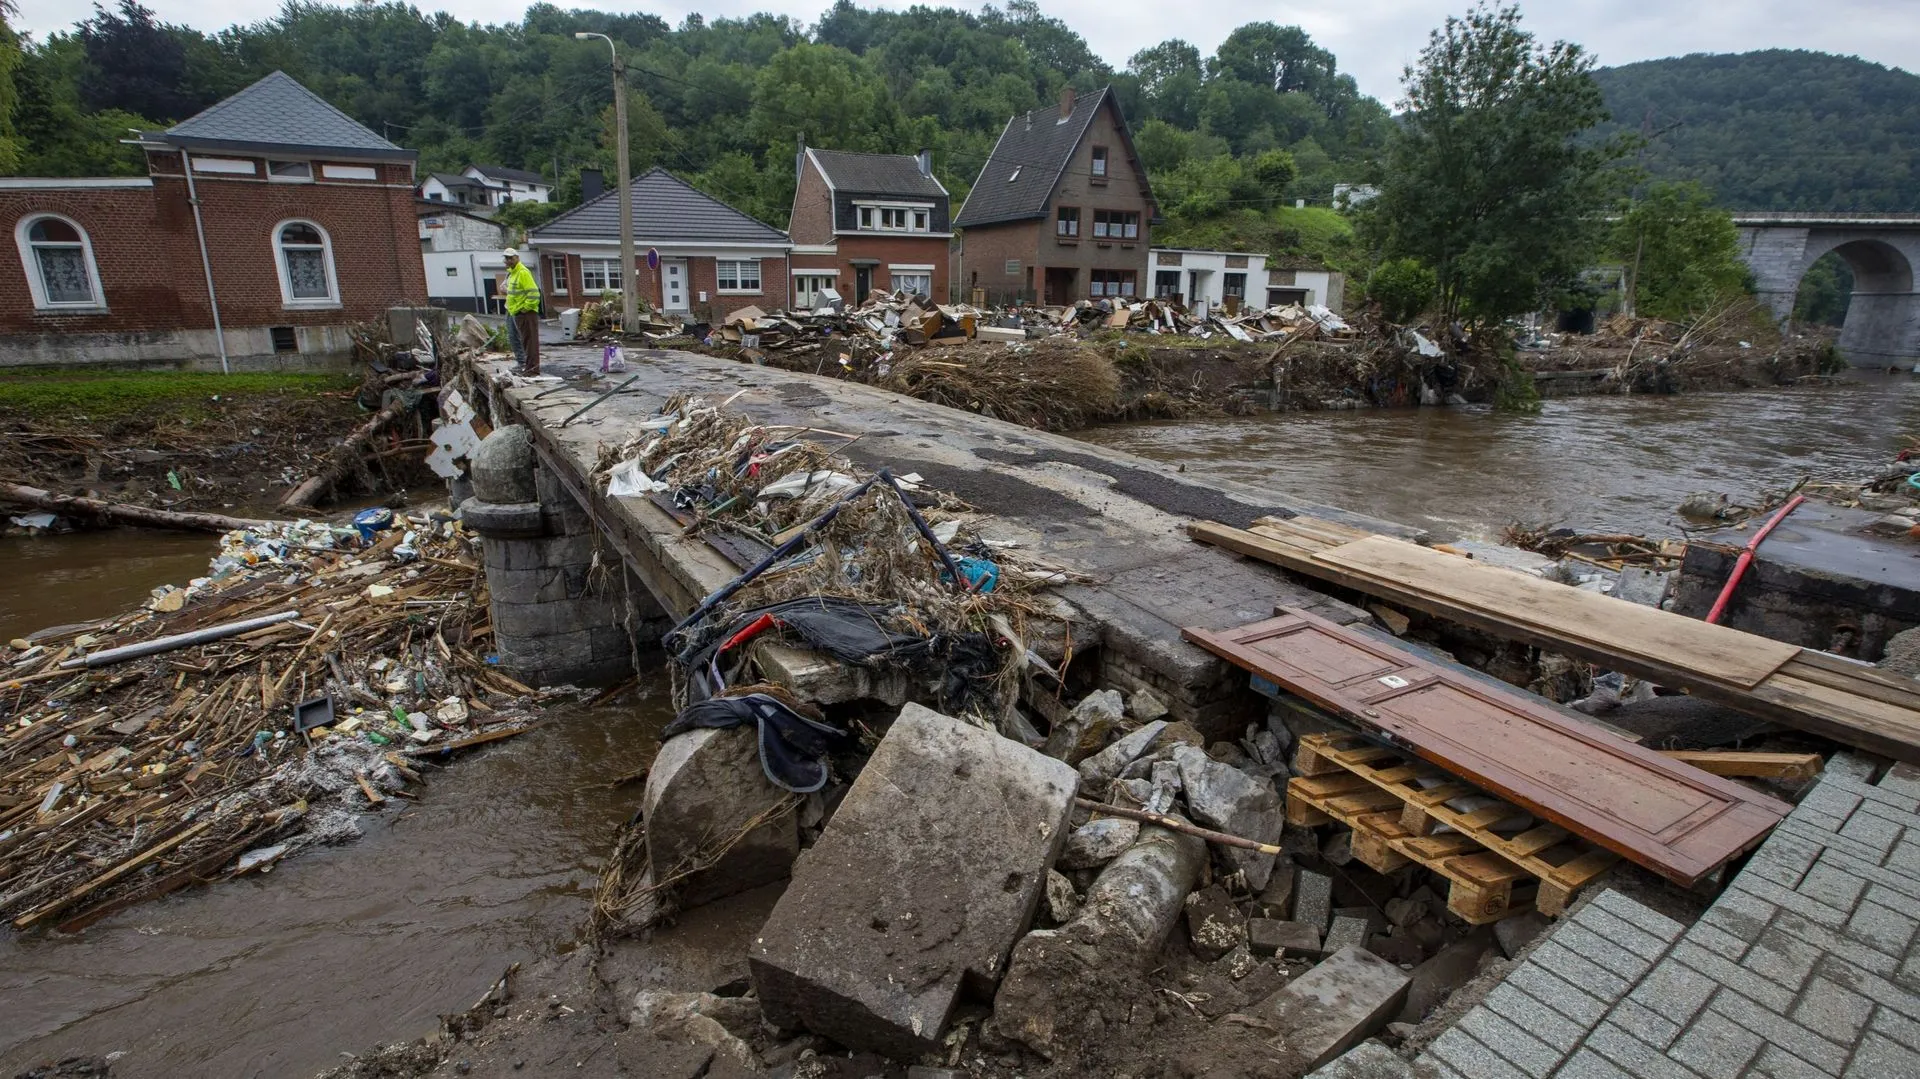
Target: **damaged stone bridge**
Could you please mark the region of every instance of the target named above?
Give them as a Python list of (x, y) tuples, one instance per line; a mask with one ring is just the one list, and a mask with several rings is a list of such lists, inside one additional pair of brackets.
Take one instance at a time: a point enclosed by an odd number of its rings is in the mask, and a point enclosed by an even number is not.
[[(668, 398), (691, 393), (769, 426), (784, 425), (872, 469), (886, 468), (962, 498), (987, 518), (982, 531), (1062, 570), (1068, 579), (1047, 592), (1072, 629), (1076, 668), (1092, 658), (1095, 682), (1131, 693), (1146, 689), (1166, 702), (1173, 717), (1224, 733), (1265, 712), (1242, 672), (1181, 639), (1181, 626), (1223, 628), (1265, 618), (1280, 604), (1313, 610), (1343, 624), (1370, 620), (1365, 612), (1289, 581), (1279, 571), (1188, 540), (1184, 525), (1196, 518), (1244, 525), (1264, 516), (1308, 515), (1376, 533), (1418, 538), (1417, 531), (1229, 482), (1201, 481), (1130, 455), (856, 384), (674, 351), (629, 351), (638, 380), (570, 422), (562, 422), (619, 380), (597, 380), (599, 350), (561, 347), (548, 352), (542, 367), (565, 382), (530, 382), (509, 376), (506, 361), (477, 362), (468, 387), (497, 432), (473, 458), (474, 497), (462, 510), (468, 525), (486, 537), (486, 563), (502, 665), (532, 684), (604, 684), (633, 673), (636, 652), (764, 554), (766, 549), (724, 549), (687, 535), (668, 508), (646, 496), (609, 497), (593, 474), (602, 453), (648, 431)], [(870, 696), (901, 703), (899, 688), (868, 684), (868, 675), (796, 651), (774, 650), (791, 689), (825, 705)], [(1052, 719), (1049, 694), (1028, 702)]]

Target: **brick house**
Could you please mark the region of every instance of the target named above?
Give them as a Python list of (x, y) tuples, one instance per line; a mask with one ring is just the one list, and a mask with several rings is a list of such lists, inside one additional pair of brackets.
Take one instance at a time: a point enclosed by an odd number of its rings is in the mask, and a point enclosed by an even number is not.
[(137, 178), (0, 178), (0, 226), (12, 230), (15, 245), (0, 245), (0, 277), (27, 285), (0, 291), (0, 363), (15, 365), (98, 363), (255, 364), (293, 355), (338, 356), (350, 352), (349, 326), (383, 317), (390, 306), (424, 303), (426, 290), (413, 209), (414, 151), (397, 148), (279, 71), (165, 131), (139, 134), (149, 176)]
[(1127, 124), (1109, 87), (1081, 100), (1070, 87), (1061, 93), (1058, 111), (1030, 111), (1010, 119), (953, 223), (961, 232), (962, 291), (984, 290), (988, 303), (1036, 302), (1062, 305), (1082, 299), (1129, 298), (1148, 295), (1148, 251), (1150, 227), (1162, 221)]
[(790, 223), (794, 304), (800, 308), (812, 308), (821, 289), (831, 287), (848, 303), (860, 304), (872, 290), (909, 291), (943, 302), (948, 299), (948, 248), (951, 237), (949, 193), (932, 174), (930, 150), (915, 156), (840, 152), (806, 147), (802, 142), (796, 155), (796, 190)]
[[(712, 322), (749, 305), (770, 312), (789, 303), (788, 235), (710, 196), (657, 167), (633, 179), (626, 194), (631, 200), (636, 254), (635, 280), (640, 298), (661, 311)], [(537, 271), (548, 310), (558, 310), (621, 288), (618, 191), (610, 191), (533, 229), (526, 246), (538, 254)]]

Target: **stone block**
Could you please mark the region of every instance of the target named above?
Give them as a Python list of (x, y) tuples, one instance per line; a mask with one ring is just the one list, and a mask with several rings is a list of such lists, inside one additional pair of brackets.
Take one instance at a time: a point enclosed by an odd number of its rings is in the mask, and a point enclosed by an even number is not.
[(536, 503), (539, 497), (534, 474), (535, 458), (529, 428), (519, 425), (497, 428), (483, 440), (470, 459), (470, 472), (475, 498), (495, 504)]
[(1294, 920), (1304, 923), (1315, 928), (1316, 932), (1325, 932), (1331, 917), (1331, 896), (1332, 880), (1328, 875), (1301, 869), (1296, 880), (1294, 900)]
[(1100, 785), (1116, 777), (1153, 745), (1168, 725), (1163, 721), (1153, 721), (1130, 733), (1079, 763), (1079, 772), (1084, 783), (1092, 790), (1097, 790)]
[(1247, 940), (1247, 920), (1222, 886), (1215, 884), (1186, 897), (1185, 910), (1188, 932), (1193, 951), (1204, 960), (1211, 962), (1219, 959)]
[(1286, 957), (1318, 958), (1324, 955), (1321, 933), (1318, 928), (1303, 922), (1256, 918), (1248, 921), (1248, 935), (1251, 949), (1256, 956), (1279, 955)]
[(1503, 954), (1511, 959), (1551, 927), (1551, 920), (1536, 911), (1500, 920), (1494, 924), (1494, 935)]
[(1364, 948), (1367, 939), (1371, 934), (1367, 919), (1343, 916), (1335, 916), (1332, 920), (1331, 927), (1326, 935), (1324, 947), (1330, 953), (1349, 947)]
[(1358, 947), (1347, 947), (1332, 954), (1320, 964), (1250, 1010), (1255, 1017), (1283, 1032), (1270, 1043), (1290, 1067), (1303, 1071), (1315, 1069), (1359, 1043), (1396, 1016), (1404, 999), (1411, 979), (1405, 972)]
[[(649, 860), (655, 879), (664, 879), (708, 856), (715, 838), (735, 834), (755, 817), (777, 806), (787, 793), (766, 780), (759, 757), (756, 727), (692, 730), (664, 742), (649, 771), (642, 806)], [(786, 878), (799, 850), (795, 815), (786, 813), (755, 828), (714, 865), (683, 880), (674, 889), (680, 907), (693, 907)]]
[(803, 1026), (850, 1047), (910, 1059), (938, 1047), (964, 984), (982, 995), (1001, 979), (1011, 947), (1028, 926), (1045, 889), (1047, 873), (1066, 838), (1077, 776), (1072, 768), (1009, 739), (912, 704), (901, 711), (817, 842), (795, 866), (793, 880), (748, 952), (750, 972), (765, 1014), (776, 1026)]
[(472, 531), (490, 539), (530, 538), (545, 535), (546, 527), (540, 505), (533, 502), (511, 503), (495, 503), (472, 497), (461, 505), (461, 519), (464, 525)]
[(1296, 882), (1297, 870), (1292, 861), (1278, 861), (1265, 888), (1259, 892), (1256, 903), (1257, 908), (1269, 918), (1282, 919), (1289, 917)]
[(1413, 1079), (1416, 1073), (1411, 1065), (1379, 1041), (1370, 1039), (1348, 1050), (1311, 1073), (1306, 1079)]
[(1047, 754), (1076, 766), (1105, 747), (1111, 734), (1120, 728), (1123, 721), (1125, 704), (1121, 694), (1113, 690), (1100, 690), (1089, 695), (1078, 703), (1064, 720), (1050, 731), (1044, 749)]
[(1089, 822), (1070, 833), (1059, 859), (1059, 868), (1067, 870), (1085, 869), (1100, 866), (1116, 858), (1138, 839), (1141, 825), (1136, 821), (1122, 818), (1101, 818)]

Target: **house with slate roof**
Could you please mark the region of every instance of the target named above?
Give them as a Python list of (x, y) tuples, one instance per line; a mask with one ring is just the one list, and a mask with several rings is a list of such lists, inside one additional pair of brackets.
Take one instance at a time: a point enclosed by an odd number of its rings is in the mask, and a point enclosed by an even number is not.
[(982, 289), (989, 303), (1069, 304), (1081, 299), (1129, 300), (1147, 295), (1149, 233), (1162, 220), (1126, 121), (1109, 87), (1081, 100), (1070, 87), (1061, 93), (1058, 111), (1037, 109), (1010, 118), (953, 224), (961, 233), (960, 269), (963, 294)]
[(551, 201), (553, 185), (537, 172), (486, 165), (471, 164), (460, 173), (430, 173), (420, 182), (419, 195), (423, 200), (465, 206), (484, 214), (491, 209), (512, 202), (531, 201), (545, 203)]
[(796, 154), (796, 191), (788, 229), (793, 241), (792, 267), (794, 305), (811, 309), (827, 287), (851, 304), (862, 303), (870, 291), (909, 291), (943, 303), (949, 299), (948, 250), (951, 234), (949, 193), (933, 175), (930, 150), (914, 156), (843, 152), (807, 147), (802, 140)]
[(128, 178), (0, 178), (0, 228), (11, 230), (15, 244), (0, 246), (0, 301), (0, 364), (151, 363), (228, 366), (350, 354), (350, 326), (383, 317), (391, 306), (422, 304), (427, 296), (413, 204), (416, 153), (392, 144), (278, 71), (165, 131), (137, 133), (132, 141), (145, 152), (148, 176)]
[(608, 191), (532, 230), (526, 246), (538, 254), (537, 271), (549, 309), (572, 306), (624, 288), (625, 276), (621, 270), (618, 197), (631, 202), (637, 266), (631, 268), (639, 296), (656, 309), (711, 322), (750, 305), (769, 312), (789, 304), (789, 235), (698, 190), (657, 166), (632, 180), (625, 192)]

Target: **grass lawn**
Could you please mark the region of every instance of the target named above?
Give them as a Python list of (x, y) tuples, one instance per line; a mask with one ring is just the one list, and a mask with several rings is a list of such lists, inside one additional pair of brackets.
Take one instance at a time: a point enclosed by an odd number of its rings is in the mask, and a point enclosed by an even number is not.
[(264, 372), (98, 371), (63, 369), (58, 370), (0, 372), (0, 411), (39, 417), (79, 413), (94, 418), (121, 416), (172, 403), (186, 411), (198, 404), (248, 397), (350, 390), (359, 384), (356, 374), (345, 372)]

